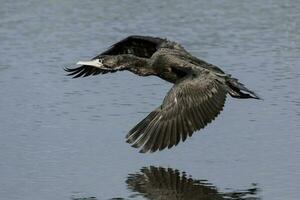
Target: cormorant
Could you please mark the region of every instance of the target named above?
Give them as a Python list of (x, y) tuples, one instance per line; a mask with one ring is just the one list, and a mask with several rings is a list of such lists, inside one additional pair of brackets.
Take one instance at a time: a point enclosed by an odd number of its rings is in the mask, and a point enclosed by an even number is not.
[(148, 167), (143, 167), (140, 172), (134, 173), (129, 175), (126, 181), (128, 189), (137, 197), (144, 197), (141, 199), (150, 200), (251, 200), (259, 200), (258, 192), (260, 192), (260, 188), (257, 187), (257, 184), (252, 184), (249, 188), (242, 190), (233, 190), (220, 191), (217, 187), (210, 183), (205, 179), (199, 180), (193, 178), (185, 172), (181, 172), (176, 169), (152, 166)]
[(133, 147), (141, 147), (140, 152), (144, 153), (148, 151), (153, 152), (177, 145), (181, 140), (184, 141), (196, 131), (203, 128), (215, 118), (221, 111), (224, 105), (227, 93), (235, 98), (249, 98), (260, 99), (254, 92), (248, 89), (236, 79), (225, 73), (218, 67), (208, 63), (193, 56), (184, 49), (180, 44), (164, 39), (156, 37), (142, 36), (132, 35), (118, 42), (102, 53), (88, 61), (79, 61), (77, 64), (82, 66), (75, 68), (66, 68), (65, 70), (74, 78), (100, 74), (111, 73), (118, 71), (128, 70), (140, 76), (145, 76), (154, 75), (174, 84), (164, 99), (161, 105), (153, 111), (133, 128), (129, 132), (126, 137), (128, 143), (131, 143)]

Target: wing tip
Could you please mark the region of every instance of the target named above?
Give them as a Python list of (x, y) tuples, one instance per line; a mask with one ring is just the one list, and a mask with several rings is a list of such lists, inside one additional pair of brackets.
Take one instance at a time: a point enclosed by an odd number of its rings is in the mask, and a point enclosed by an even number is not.
[(104, 74), (113, 71), (108, 71), (103, 69), (95, 68), (85, 65), (84, 65), (77, 67), (73, 68), (65, 67), (63, 68), (65, 72), (67, 72), (66, 76), (74, 76), (71, 78), (76, 78), (83, 77), (92, 76), (100, 74)]
[(259, 95), (252, 91), (250, 96), (254, 99), (261, 100), (263, 101), (264, 99)]
[(83, 69), (79, 69), (82, 67), (74, 68), (65, 67), (62, 69), (66, 72), (67, 72), (66, 76), (74, 76), (71, 78), (77, 78), (78, 73)]

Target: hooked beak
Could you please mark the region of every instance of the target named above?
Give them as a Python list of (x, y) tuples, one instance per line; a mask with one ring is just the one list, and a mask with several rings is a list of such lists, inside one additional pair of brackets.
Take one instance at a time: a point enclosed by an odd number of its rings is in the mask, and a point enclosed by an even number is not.
[(96, 60), (86, 61), (80, 61), (75, 64), (80, 65), (85, 65), (94, 67), (101, 68), (103, 67), (102, 61), (99, 59), (94, 59)]

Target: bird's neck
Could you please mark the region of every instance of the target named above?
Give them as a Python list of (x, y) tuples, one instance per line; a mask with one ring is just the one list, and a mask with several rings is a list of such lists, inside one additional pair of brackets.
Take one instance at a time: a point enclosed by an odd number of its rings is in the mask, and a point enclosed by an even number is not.
[(136, 56), (129, 54), (121, 54), (123, 55), (111, 56), (105, 56), (104, 60), (105, 64), (106, 65), (113, 69), (120, 70), (127, 70), (132, 72), (136, 74), (141, 76), (145, 76), (154, 75), (154, 72), (149, 61), (149, 59)]

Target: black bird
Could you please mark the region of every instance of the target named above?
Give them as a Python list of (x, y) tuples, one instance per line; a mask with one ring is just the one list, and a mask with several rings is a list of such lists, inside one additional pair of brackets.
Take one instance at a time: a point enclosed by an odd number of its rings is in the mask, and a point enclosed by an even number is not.
[(208, 63), (193, 56), (184, 49), (180, 44), (161, 38), (145, 36), (130, 36), (113, 45), (107, 50), (94, 58), (90, 61), (81, 61), (77, 63), (81, 67), (75, 68), (65, 68), (68, 73), (75, 78), (85, 76), (109, 73), (126, 70), (130, 71), (141, 76), (145, 76), (154, 75), (174, 84), (164, 99), (161, 105), (154, 110), (131, 130), (129, 132), (126, 137), (128, 143), (132, 143), (134, 148), (142, 147), (140, 152), (145, 152), (149, 151), (153, 152), (177, 145), (181, 140), (185, 141), (187, 137), (192, 135), (195, 131), (205, 127), (209, 123), (220, 113), (224, 105), (227, 93), (235, 98), (249, 98), (260, 99), (253, 91), (248, 89), (236, 79), (225, 73), (218, 67)]
[(258, 200), (262, 199), (257, 195), (260, 191), (257, 184), (253, 184), (249, 189), (241, 190), (236, 190), (223, 192), (213, 185), (205, 180), (201, 180), (193, 179), (190, 175), (175, 169), (151, 166), (142, 168), (139, 173), (129, 174), (126, 182), (128, 186), (127, 188), (133, 192), (135, 197), (142, 197), (147, 200), (251, 200)]

